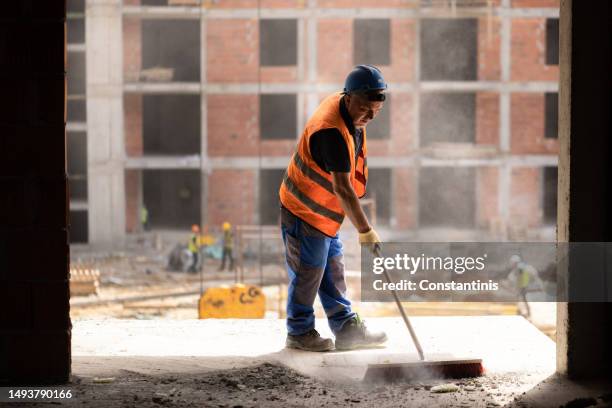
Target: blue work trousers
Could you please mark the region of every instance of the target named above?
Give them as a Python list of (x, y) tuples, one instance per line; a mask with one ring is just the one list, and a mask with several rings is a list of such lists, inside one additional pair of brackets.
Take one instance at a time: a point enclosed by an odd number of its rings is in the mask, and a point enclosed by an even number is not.
[(302, 335), (315, 327), (315, 321), (313, 305), (317, 293), (327, 316), (329, 325), (333, 333), (337, 333), (345, 322), (354, 317), (355, 313), (351, 309), (351, 303), (346, 297), (346, 285), (344, 275), (344, 268), (342, 246), (338, 236), (329, 237), (303, 221), (284, 208), (281, 208), (281, 221), (282, 237), (285, 245), (286, 263), (289, 279), (287, 306), (287, 325), (288, 333), (292, 335)]

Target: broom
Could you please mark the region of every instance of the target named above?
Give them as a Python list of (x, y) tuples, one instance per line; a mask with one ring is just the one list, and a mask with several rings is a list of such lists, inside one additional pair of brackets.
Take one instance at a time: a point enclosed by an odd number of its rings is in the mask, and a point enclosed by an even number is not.
[[(363, 381), (370, 382), (386, 382), (409, 381), (438, 378), (449, 378), (453, 379), (462, 378), (477, 377), (483, 375), (484, 369), (481, 359), (426, 360), (421, 345), (399, 298), (396, 291), (393, 288), (391, 291), (398, 308), (418, 353), (420, 362), (398, 363), (369, 364)], [(374, 252), (377, 257), (381, 257), (380, 246), (375, 243)], [(391, 279), (385, 267), (383, 272), (386, 282), (391, 284)]]

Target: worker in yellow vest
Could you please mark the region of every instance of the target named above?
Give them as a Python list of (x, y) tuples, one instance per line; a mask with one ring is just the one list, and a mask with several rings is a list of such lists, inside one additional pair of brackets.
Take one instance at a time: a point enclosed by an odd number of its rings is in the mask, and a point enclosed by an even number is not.
[(224, 271), (226, 263), (226, 259), (229, 259), (229, 270), (232, 271), (234, 270), (233, 245), (233, 234), (230, 222), (225, 221), (222, 226), (223, 232), (223, 239), (222, 262), (219, 271)]
[(387, 86), (379, 69), (369, 65), (358, 65), (347, 76), (343, 92), (335, 93), (325, 98), (308, 121), (284, 176), (280, 189), (282, 239), (285, 244), (286, 262), (289, 279), (287, 306), (287, 330), (286, 347), (312, 351), (327, 351), (334, 348), (334, 341), (322, 338), (316, 330), (313, 304), (317, 293), (326, 312), (329, 325), (335, 336), (335, 348), (341, 350), (375, 346), (384, 343), (387, 338), (385, 332), (371, 332), (353, 310), (346, 294), (342, 245), (338, 235), (338, 231), (346, 215), (358, 231), (360, 244), (367, 244), (370, 249), (381, 242), (357, 200), (365, 195), (368, 174), (367, 161), (366, 126), (382, 109)]
[(530, 317), (530, 307), (526, 297), (531, 283), (534, 282), (543, 290), (543, 285), (541, 279), (539, 278), (537, 270), (532, 266), (523, 261), (519, 255), (512, 255), (510, 258), (510, 265), (511, 269), (508, 277), (514, 284), (517, 290), (520, 302), (523, 302), (526, 311), (521, 314), (528, 318)]
[(198, 272), (198, 266), (200, 254), (200, 229), (198, 225), (194, 224), (191, 229), (193, 234), (190, 237), (188, 244), (188, 249), (191, 254), (192, 258), (192, 263), (187, 271), (194, 273)]

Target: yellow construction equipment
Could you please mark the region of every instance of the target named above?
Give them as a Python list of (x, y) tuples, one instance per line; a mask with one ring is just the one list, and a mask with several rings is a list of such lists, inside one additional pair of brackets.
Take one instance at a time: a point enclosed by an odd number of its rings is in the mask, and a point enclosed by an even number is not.
[(199, 301), (199, 319), (214, 318), (263, 318), (265, 314), (266, 302), (265, 296), (259, 286), (247, 285), (239, 283), (231, 286), (225, 285), (206, 289), (203, 293)]

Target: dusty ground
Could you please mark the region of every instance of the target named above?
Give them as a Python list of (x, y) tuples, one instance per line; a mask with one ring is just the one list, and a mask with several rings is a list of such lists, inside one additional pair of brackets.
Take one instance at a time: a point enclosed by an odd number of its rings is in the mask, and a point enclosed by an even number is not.
[[(448, 382), (434, 381), (412, 384), (322, 383), (314, 379), (303, 376), (285, 367), (267, 363), (247, 368), (189, 374), (153, 376), (122, 369), (115, 377), (100, 379), (74, 376), (70, 386), (76, 398), (60, 405), (99, 407), (304, 407), (420, 407), (563, 407), (612, 406), (612, 389), (574, 385), (570, 390), (563, 379), (551, 377), (531, 390), (522, 391), (520, 376), (509, 374), (453, 381), (458, 387), (458, 391), (447, 393), (434, 393), (431, 387)], [(28, 406), (49, 406), (40, 403)]]

